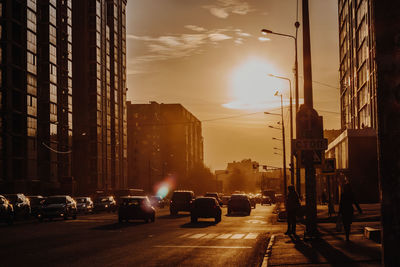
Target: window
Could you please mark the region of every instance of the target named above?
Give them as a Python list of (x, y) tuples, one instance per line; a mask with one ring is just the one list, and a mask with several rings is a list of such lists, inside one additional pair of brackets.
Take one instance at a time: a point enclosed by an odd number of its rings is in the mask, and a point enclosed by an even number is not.
[(50, 23), (51, 23), (56, 26), (57, 24), (56, 13), (56, 9), (51, 5), (49, 5), (49, 19)]
[(33, 53), (36, 53), (36, 43), (37, 39), (36, 38), (36, 34), (32, 32), (29, 29), (27, 32), (27, 49)]
[(49, 69), (50, 67), (50, 81), (54, 83), (57, 83), (57, 67), (55, 65), (51, 64), (50, 63)]
[(366, 67), (366, 64), (363, 64), (363, 65), (358, 72), (358, 78), (357, 76), (358, 86), (356, 87), (361, 88), (367, 80), (368, 78), (368, 71)]
[(28, 51), (27, 54), (27, 70), (32, 73), (35, 74), (36, 74), (36, 55), (35, 55), (32, 53)]
[(29, 95), (27, 95), (27, 111), (28, 115), (36, 116), (37, 114), (37, 98), (33, 96)]
[(50, 103), (50, 121), (52, 122), (56, 122), (57, 120), (57, 105), (53, 103)]
[(358, 102), (358, 109), (362, 109), (368, 102), (368, 97), (369, 99), (368, 92), (368, 87), (365, 85), (358, 93), (358, 98), (357, 96)]
[(50, 83), (50, 101), (56, 103), (57, 103), (57, 86), (54, 84)]
[(57, 50), (55, 46), (51, 44), (49, 46), (49, 59), (51, 63), (56, 64), (57, 64)]
[(49, 25), (49, 37), (50, 41), (52, 44), (56, 44), (56, 40), (57, 34), (56, 28), (52, 25)]
[(37, 130), (37, 122), (36, 118), (33, 118), (28, 116), (27, 119), (27, 132), (28, 136), (36, 136)]
[(36, 95), (37, 89), (36, 91), (37, 86), (36, 77), (33, 75), (29, 73), (27, 75), (27, 91), (29, 94)]
[(27, 9), (27, 28), (33, 31), (34, 32), (36, 32), (36, 14), (29, 9)]

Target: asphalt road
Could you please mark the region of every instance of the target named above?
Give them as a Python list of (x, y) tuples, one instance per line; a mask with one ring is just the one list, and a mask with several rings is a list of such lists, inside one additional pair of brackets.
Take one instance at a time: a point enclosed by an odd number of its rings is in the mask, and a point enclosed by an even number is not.
[(155, 223), (145, 223), (141, 221), (135, 221), (121, 224), (117, 222), (117, 214), (107, 213), (80, 216), (75, 220), (57, 220), (40, 223), (36, 221), (17, 223), (12, 226), (0, 225), (0, 266), (130, 266), (259, 266), (263, 258), (270, 234), (282, 230), (282, 224), (275, 224), (276, 215), (272, 214), (273, 206), (257, 206), (249, 216), (237, 215), (227, 216), (224, 208), (221, 222), (216, 225), (212, 219), (199, 219), (198, 224), (191, 224), (189, 213), (183, 213), (176, 216), (170, 216), (167, 208), (158, 210)]

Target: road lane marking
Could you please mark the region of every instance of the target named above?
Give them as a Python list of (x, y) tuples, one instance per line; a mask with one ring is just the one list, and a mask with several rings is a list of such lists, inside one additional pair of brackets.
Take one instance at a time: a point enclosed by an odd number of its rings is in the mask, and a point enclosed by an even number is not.
[(221, 234), (206, 234), (208, 235), (201, 237), (204, 239), (212, 239), (218, 236), (219, 235)]
[(218, 235), (217, 239), (227, 239), (231, 236), (233, 235), (231, 234), (223, 234), (219, 236)]
[(249, 233), (249, 235), (248, 233), (244, 239), (256, 239), (258, 235), (259, 234), (253, 233)]
[(234, 235), (229, 238), (231, 239), (241, 239), (246, 235), (244, 234), (234, 234)]
[(156, 246), (152, 246), (155, 248), (202, 248), (219, 249), (250, 249), (253, 247), (245, 246), (189, 246), (169, 245), (160, 245)]
[(196, 234), (191, 236), (188, 238), (194, 239), (198, 239), (206, 235), (207, 234)]
[(182, 235), (178, 238), (183, 238), (187, 237), (191, 235), (191, 233), (187, 233), (187, 234)]

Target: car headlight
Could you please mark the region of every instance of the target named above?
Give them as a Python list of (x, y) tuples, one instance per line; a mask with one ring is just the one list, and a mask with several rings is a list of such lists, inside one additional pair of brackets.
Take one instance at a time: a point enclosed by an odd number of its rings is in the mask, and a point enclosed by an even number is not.
[(106, 203), (105, 208), (108, 208), (108, 205)]
[(87, 205), (83, 204), (82, 207), (85, 208), (86, 206)]

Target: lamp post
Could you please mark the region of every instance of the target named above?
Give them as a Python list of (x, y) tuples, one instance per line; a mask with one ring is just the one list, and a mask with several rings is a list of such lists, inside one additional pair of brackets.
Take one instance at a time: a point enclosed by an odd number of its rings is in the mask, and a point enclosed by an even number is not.
[[(295, 44), (295, 64), (294, 68), (295, 80), (295, 102), (296, 120), (297, 122), (297, 113), (299, 109), (299, 85), (298, 64), (298, 52), (297, 44), (298, 30), (300, 26), (300, 25), (299, 21), (296, 21), (294, 25), (296, 29), (295, 35), (294, 36), (292, 35), (275, 32), (267, 29), (262, 29), (262, 33), (265, 34), (271, 34), (285, 37), (293, 39)], [(297, 157), (296, 157), (296, 190), (299, 195), (301, 194), (301, 189), (300, 170), (300, 166), (298, 162), (299, 158)], [(294, 168), (292, 158), (291, 156), (291, 170)], [(297, 136), (297, 128), (296, 126), (296, 138)], [(292, 156), (293, 154), (293, 149), (292, 151)], [(292, 176), (293, 178), (293, 174), (292, 172)], [(292, 184), (294, 184), (293, 181)]]
[(269, 76), (279, 79), (285, 80), (289, 82), (289, 88), (290, 98), (289, 96), (290, 102), (290, 152), (290, 164), (291, 180), (291, 184), (293, 185), (295, 184), (294, 179), (294, 156), (292, 144), (293, 140), (293, 112), (292, 105), (293, 107), (292, 100), (292, 91), (291, 80), (288, 78), (280, 76), (272, 75), (274, 74), (269, 74)]
[[(280, 96), (281, 100), (281, 112), (280, 117), (281, 115), (282, 133), (282, 137), (283, 153), (283, 178), (284, 194), (286, 200), (287, 189), (286, 170), (286, 156), (285, 133), (284, 123), (283, 106), (283, 98), (281, 93), (280, 95), (278, 91), (273, 95), (276, 96)], [(264, 112), (265, 114), (274, 115), (278, 115), (278, 116), (280, 115), (276, 113)], [(279, 140), (281, 139), (273, 138), (275, 140)], [(270, 128), (274, 128), (274, 127), (270, 126)], [(279, 129), (277, 128), (275, 128), (275, 129)]]

